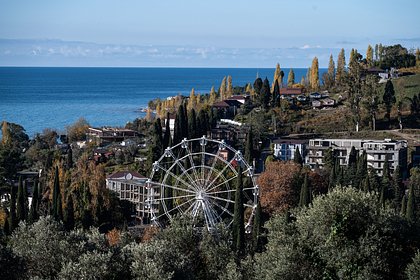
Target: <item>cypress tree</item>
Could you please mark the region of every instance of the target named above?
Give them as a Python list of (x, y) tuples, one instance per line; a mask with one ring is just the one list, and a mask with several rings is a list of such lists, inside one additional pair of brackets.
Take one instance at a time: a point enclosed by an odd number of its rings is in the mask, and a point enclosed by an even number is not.
[(39, 207), (39, 183), (37, 182), (35, 182), (32, 196), (32, 200), (30, 208), (29, 217), (29, 221), (30, 223), (34, 223), (39, 217), (38, 211)]
[(302, 185), (300, 194), (299, 207), (303, 207), (308, 206), (311, 201), (310, 194), (309, 185), (308, 176), (309, 175), (305, 174), (304, 181), (303, 185)]
[(181, 142), (182, 138), (181, 116), (181, 112), (184, 110), (180, 107), (182, 106), (181, 104), (178, 108), (178, 110), (175, 119), (174, 127), (173, 144), (175, 145)]
[(407, 199), (405, 195), (402, 198), (401, 202), (401, 206), (400, 215), (404, 217), (405, 217), (407, 210)]
[(197, 137), (200, 137), (207, 134), (208, 131), (211, 130), (210, 118), (206, 110), (205, 109), (201, 109), (199, 113), (197, 119), (196, 123), (197, 123), (196, 127), (197, 131)]
[(398, 165), (394, 170), (392, 178), (393, 194), (393, 205), (395, 209), (399, 209), (402, 196), (403, 196), (402, 181), (401, 175), (400, 168)]
[(243, 204), (244, 202), (243, 193), (242, 170), (241, 165), (239, 165), (236, 185), (235, 198), (234, 214), (233, 225), (233, 240), (234, 248), (237, 253), (238, 257), (240, 257), (244, 254), (245, 242), (244, 216), (244, 209)]
[(166, 118), (165, 132), (164, 135), (162, 142), (162, 146), (163, 150), (171, 146), (171, 141), (170, 124), (170, 114), (168, 111)]
[(11, 234), (16, 227), (17, 227), (18, 223), (18, 221), (16, 217), (16, 191), (14, 186), (12, 184), (11, 189), (10, 210), (9, 217), (9, 231)]
[(390, 121), (390, 114), (393, 104), (395, 104), (396, 103), (395, 92), (393, 84), (391, 80), (388, 80), (386, 83), (383, 96), (383, 101), (385, 105), (386, 111), (385, 119), (386, 118), (389, 124)]
[(6, 236), (10, 234), (10, 230), (9, 217), (9, 213), (7, 207), (6, 208), (5, 206), (3, 210), (5, 214), (5, 218), (3, 227), (3, 231)]
[(336, 174), (336, 170), (335, 166), (333, 166), (330, 171), (329, 180), (328, 190), (332, 190), (336, 185), (337, 178)]
[(371, 190), (369, 177), (367, 176), (362, 180), (363, 184), (362, 189), (366, 192), (370, 192)]
[(227, 78), (227, 97), (231, 97), (233, 94), (233, 90), (232, 77), (229, 75)]
[(298, 164), (302, 166), (303, 162), (303, 159), (300, 152), (299, 147), (296, 147), (294, 154), (294, 159), (293, 161)]
[(279, 84), (277, 80), (275, 80), (274, 84), (273, 95), (272, 102), (272, 106), (273, 108), (281, 106), (280, 105), (280, 91)]
[(261, 206), (260, 202), (258, 200), (257, 206), (255, 212), (253, 227), (252, 234), (253, 250), (252, 248), (253, 253), (257, 251), (259, 251), (259, 239), (261, 228), (261, 217), (262, 213)]
[(257, 96), (260, 96), (261, 91), (263, 84), (263, 82), (261, 78), (256, 78), (256, 80), (254, 82), (253, 87), (255, 92)]
[(74, 206), (73, 197), (71, 193), (70, 193), (67, 198), (67, 201), (65, 209), (64, 222), (65, 226), (67, 230), (70, 230), (74, 229), (75, 223), (74, 210)]
[(294, 72), (292, 68), (291, 67), (288, 75), (288, 79), (287, 81), (288, 87), (292, 87), (293, 85), (294, 83), (295, 85), (295, 76)]
[(191, 109), (188, 114), (188, 135), (190, 139), (196, 138), (197, 137), (202, 135), (196, 135), (198, 134), (196, 122), (197, 120), (196, 113), (194, 109)]
[(379, 204), (381, 207), (385, 207), (385, 187), (383, 184), (381, 187), (379, 200)]
[(280, 66), (279, 62), (278, 64), (277, 62), (276, 67), (274, 74), (272, 87), (272, 91), (274, 91), (274, 89), (276, 81), (277, 81), (277, 83), (278, 87), (281, 83), (281, 71), (282, 73)]
[(267, 76), (264, 80), (260, 94), (260, 102), (264, 109), (267, 109), (269, 105), (270, 101), (270, 87), (269, 82), (267, 78)]
[(253, 156), (254, 152), (253, 147), (253, 135), (252, 128), (250, 128), (248, 133), (247, 136), (245, 147), (245, 151), (244, 156), (245, 160), (248, 164), (252, 164)]
[(24, 189), (21, 175), (19, 178), (17, 197), (16, 214), (16, 215), (18, 223), (25, 220), (25, 204)]
[(357, 170), (355, 178), (355, 187), (359, 187), (360, 189), (364, 189), (363, 186), (365, 179), (366, 178), (368, 174), (367, 169), (367, 155), (365, 151), (363, 151), (362, 155), (358, 158), (357, 165)]
[(73, 166), (73, 155), (71, 147), (70, 147), (68, 151), (67, 158), (66, 166), (68, 170), (72, 168)]
[(61, 192), (60, 188), (59, 175), (58, 166), (56, 166), (55, 171), (54, 183), (53, 188), (53, 214), (54, 218), (58, 221), (63, 220), (62, 206), (61, 197)]
[(329, 60), (328, 71), (327, 73), (330, 85), (330, 86), (334, 86), (335, 76), (335, 65), (332, 54), (331, 53)]
[(415, 214), (416, 214), (415, 210), (415, 205), (414, 188), (414, 184), (412, 183), (410, 183), (409, 192), (407, 202), (406, 212), (405, 216), (408, 221), (410, 222), (414, 222), (415, 220)]
[[(385, 199), (389, 199), (390, 181), (389, 164), (387, 155), (385, 155), (385, 159), (383, 167), (382, 176), (382, 180), (381, 184), (383, 188), (384, 198)], [(382, 193), (382, 190), (381, 191)]]

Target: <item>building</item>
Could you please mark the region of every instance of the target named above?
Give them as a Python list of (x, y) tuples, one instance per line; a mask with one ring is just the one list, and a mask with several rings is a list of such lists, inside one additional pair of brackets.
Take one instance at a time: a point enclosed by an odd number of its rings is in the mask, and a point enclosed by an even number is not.
[(127, 139), (134, 138), (138, 136), (137, 132), (133, 130), (122, 128), (114, 128), (110, 127), (96, 128), (90, 127), (87, 134), (87, 141), (88, 143), (93, 142), (99, 144), (104, 144), (117, 142), (121, 142)]
[(303, 89), (301, 88), (293, 88), (288, 87), (284, 88), (280, 88), (280, 98), (287, 98), (285, 97), (295, 98), (303, 93)]
[(420, 167), (420, 145), (417, 145), (413, 147), (414, 149), (411, 154), (411, 159), (412, 167)]
[(212, 108), (217, 110), (219, 116), (223, 118), (232, 118), (236, 115), (238, 110), (241, 106), (243, 104), (242, 102), (235, 99), (225, 99), (225, 100), (217, 102), (215, 102), (212, 106)]
[(306, 154), (306, 146), (308, 141), (306, 140), (294, 139), (274, 139), (272, 143), (273, 143), (274, 155), (275, 158), (285, 161), (290, 160), (294, 160), (294, 156), (297, 148), (299, 151), (302, 157), (302, 159), (304, 159)]
[(136, 218), (140, 220), (143, 223), (149, 223), (152, 211), (158, 211), (158, 205), (154, 205), (152, 208), (148, 203), (148, 199), (151, 195), (158, 199), (160, 194), (158, 187), (150, 189), (147, 186), (147, 178), (136, 172), (132, 171), (119, 171), (107, 177), (106, 182), (107, 188), (115, 192), (121, 200), (126, 200), (130, 201), (133, 205), (133, 209), (135, 213)]
[(245, 143), (246, 138), (247, 134), (249, 130), (249, 126), (232, 120), (226, 119), (221, 119), (216, 125), (215, 127), (211, 129), (210, 134), (210, 138), (218, 140), (224, 140), (228, 142), (233, 142), (237, 141)]
[(348, 163), (348, 157), (353, 146), (360, 154), (365, 151), (367, 155), (367, 161), (368, 167), (376, 170), (377, 174), (381, 176), (383, 167), (385, 160), (388, 160), (389, 166), (392, 172), (398, 165), (403, 173), (407, 170), (407, 142), (402, 140), (393, 140), (389, 139), (381, 140), (344, 139), (312, 139), (309, 141), (308, 152), (306, 158), (306, 162), (312, 169), (316, 167), (322, 168), (324, 165), (324, 157), (328, 149), (332, 149), (337, 157), (340, 165), (345, 167)]

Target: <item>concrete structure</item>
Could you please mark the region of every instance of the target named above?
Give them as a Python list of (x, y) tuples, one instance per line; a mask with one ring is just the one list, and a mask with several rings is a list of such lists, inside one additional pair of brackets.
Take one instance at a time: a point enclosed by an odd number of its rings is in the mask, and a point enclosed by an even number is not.
[(285, 161), (290, 160), (294, 160), (294, 155), (296, 151), (296, 149), (299, 149), (299, 151), (302, 157), (302, 159), (304, 159), (306, 154), (306, 146), (308, 142), (307, 140), (291, 139), (276, 139), (272, 142), (274, 146), (274, 157), (281, 160)]
[(133, 205), (134, 210), (136, 218), (140, 220), (143, 223), (147, 223), (151, 215), (151, 211), (158, 211), (158, 206), (149, 208), (147, 201), (148, 195), (148, 191), (154, 195), (157, 199), (160, 196), (159, 189), (148, 190), (146, 184), (147, 178), (136, 172), (132, 171), (121, 171), (113, 174), (107, 177), (106, 182), (107, 188), (115, 192), (120, 199), (130, 201)]
[(388, 160), (391, 173), (398, 165), (403, 173), (407, 171), (407, 142), (399, 139), (398, 141), (389, 139), (381, 140), (344, 139), (311, 139), (309, 142), (308, 151), (306, 159), (306, 163), (312, 168), (318, 167), (322, 168), (324, 164), (324, 157), (327, 150), (331, 148), (333, 150), (339, 161), (340, 165), (345, 166), (348, 164), (348, 159), (352, 146), (361, 154), (364, 150), (367, 155), (367, 162), (368, 166), (376, 171), (378, 175), (382, 176), (382, 171), (385, 160)]
[(114, 128), (110, 127), (96, 128), (90, 127), (88, 132), (87, 135), (87, 142), (93, 142), (98, 144), (102, 144), (116, 142), (121, 142), (127, 139), (134, 138), (138, 136), (137, 132), (133, 130), (122, 128)]

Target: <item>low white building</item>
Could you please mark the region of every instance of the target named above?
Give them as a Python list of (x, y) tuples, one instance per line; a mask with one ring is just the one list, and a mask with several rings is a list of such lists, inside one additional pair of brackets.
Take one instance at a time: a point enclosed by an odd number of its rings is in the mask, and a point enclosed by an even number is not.
[(307, 140), (293, 139), (276, 139), (271, 143), (273, 143), (274, 155), (275, 158), (285, 161), (290, 160), (294, 160), (294, 156), (297, 149), (299, 149), (302, 159), (306, 158), (305, 157)]

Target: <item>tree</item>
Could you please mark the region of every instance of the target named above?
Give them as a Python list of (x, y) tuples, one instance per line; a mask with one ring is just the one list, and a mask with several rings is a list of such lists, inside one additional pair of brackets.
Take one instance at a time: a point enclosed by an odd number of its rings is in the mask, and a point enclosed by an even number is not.
[(345, 57), (345, 52), (343, 48), (342, 48), (338, 56), (337, 61), (337, 67), (335, 79), (337, 85), (341, 85), (343, 83), (345, 74), (345, 64), (346, 66)]
[(165, 128), (165, 131), (164, 136), (162, 140), (162, 150), (166, 149), (167, 147), (171, 146), (172, 138), (171, 140), (170, 122), (170, 114), (171, 113), (167, 112)]
[(288, 87), (292, 87), (293, 85), (294, 83), (295, 85), (295, 75), (293, 69), (291, 68), (288, 75), (288, 79), (287, 81)]
[(389, 124), (390, 121), (390, 114), (392, 107), (396, 102), (395, 93), (393, 84), (391, 80), (388, 80), (386, 83), (383, 96), (383, 101), (386, 109), (386, 113), (385, 117), (387, 120)]
[(18, 221), (16, 215), (16, 191), (14, 186), (12, 184), (11, 188), (10, 197), (10, 203), (9, 222), (9, 231), (11, 234), (16, 227), (17, 227), (18, 223)]
[(24, 187), (25, 187), (21, 177), (20, 175), (19, 180), (18, 187), (17, 198), (16, 215), (18, 223), (21, 221), (25, 221), (27, 217), (27, 215), (25, 207), (25, 200), (27, 200), (27, 197), (25, 197)]
[(273, 108), (281, 106), (280, 105), (280, 90), (279, 85), (277, 79), (274, 83), (273, 95), (272, 102), (272, 106)]
[(190, 96), (188, 100), (187, 109), (188, 111), (194, 108), (197, 108), (197, 96), (195, 95), (195, 91), (193, 87), (190, 93)]
[(89, 123), (83, 118), (79, 118), (74, 124), (67, 127), (67, 137), (69, 142), (81, 141), (86, 139), (86, 134), (88, 131), (89, 127)]
[(268, 163), (265, 170), (258, 179), (258, 185), (260, 186), (261, 194), (260, 198), (261, 204), (265, 212), (272, 214), (273, 213), (283, 213), (295, 206), (297, 206), (299, 199), (299, 192), (301, 184), (299, 181), (301, 167), (296, 163), (289, 161), (284, 162), (278, 161)]
[(62, 221), (63, 220), (62, 203), (61, 196), (60, 183), (58, 166), (56, 166), (55, 171), (54, 181), (53, 188), (53, 199), (52, 203), (53, 205), (52, 214), (54, 218), (58, 221)]
[(260, 94), (263, 84), (263, 82), (261, 78), (257, 78), (254, 82), (253, 87), (256, 95), (259, 96), (260, 96)]
[(215, 103), (217, 99), (217, 94), (214, 87), (213, 85), (210, 91), (209, 98), (209, 105), (211, 105)]
[(277, 80), (278, 85), (281, 85), (282, 81), (281, 72), (280, 64), (278, 63), (277, 62), (276, 67), (274, 74), (272, 86), (271, 90), (273, 93), (274, 89), (275, 83)]
[(226, 81), (226, 77), (224, 77), (221, 83), (221, 85), (219, 89), (219, 93), (221, 100), (227, 99), (225, 98), (227, 97), (226, 94), (227, 89), (226, 86), (227, 88)]
[(254, 220), (253, 224), (252, 235), (252, 251), (255, 252), (260, 251), (260, 246), (259, 242), (261, 229), (262, 223), (261, 218), (262, 220), (262, 211), (260, 202), (258, 200), (257, 206), (255, 212)]
[(311, 205), (295, 212), (292, 220), (279, 215), (271, 218), (267, 226), (268, 230), (268, 242), (265, 252), (255, 255), (255, 272), (259, 279), (394, 279), (404, 279), (402, 273), (413, 254), (412, 244), (419, 238), (413, 236), (409, 225), (397, 214), (390, 209), (379, 210), (377, 204), (378, 197), (374, 194), (365, 192), (352, 188), (343, 188), (337, 187), (324, 196), (316, 196)]
[(408, 196), (407, 201), (407, 205), (406, 212), (405, 216), (408, 221), (413, 223), (416, 219), (416, 205), (414, 189), (414, 184), (412, 183), (410, 183)]
[(154, 123), (153, 126), (153, 132), (151, 142), (149, 145), (149, 147), (147, 159), (148, 163), (148, 167), (151, 167), (153, 163), (159, 159), (163, 152), (163, 147), (162, 128), (160, 118), (157, 118)]
[(368, 45), (368, 47), (366, 53), (366, 59), (367, 65), (368, 67), (372, 67), (373, 65), (373, 49), (371, 45)]
[(309, 205), (311, 199), (311, 195), (310, 193), (308, 175), (306, 174), (305, 173), (304, 182), (301, 188), (299, 203), (299, 207), (304, 207)]
[(226, 93), (227, 97), (231, 97), (233, 94), (233, 88), (232, 81), (232, 77), (229, 75), (227, 78), (227, 91)]
[(406, 273), (408, 280), (415, 280), (419, 279), (420, 273), (420, 251), (419, 249), (413, 258), (411, 263), (409, 264), (408, 265), (406, 269)]
[(319, 69), (318, 58), (316, 57), (313, 58), (311, 69), (311, 78), (310, 85), (311, 83), (311, 88), (316, 91), (319, 90)]
[(198, 130), (196, 122), (196, 118), (197, 119), (195, 110), (192, 108), (188, 113), (188, 136), (190, 139), (195, 138), (202, 135), (200, 135), (198, 134)]
[(74, 208), (73, 195), (70, 193), (67, 198), (67, 199), (64, 216), (64, 224), (67, 230), (71, 230), (74, 228), (75, 224)]
[(299, 147), (296, 147), (294, 154), (294, 158), (293, 161), (301, 166), (302, 166), (303, 162), (303, 159), (300, 152)]
[(377, 130), (376, 129), (376, 117), (378, 109), (378, 85), (375, 77), (371, 75), (368, 75), (362, 85), (363, 97), (364, 98), (363, 103), (364, 106), (368, 112), (371, 118), (371, 126), (373, 131)]
[(253, 160), (254, 151), (253, 136), (252, 128), (250, 128), (249, 132), (248, 130), (245, 146), (244, 159), (248, 164), (252, 164)]
[(328, 72), (323, 75), (324, 79), (324, 84), (327, 89), (330, 89), (334, 87), (335, 79), (335, 65), (332, 54), (331, 54), (329, 59)]
[(29, 215), (29, 219), (28, 219), (30, 223), (34, 223), (39, 217), (39, 212), (38, 214), (39, 208), (39, 182), (35, 182), (34, 185), (32, 196), (32, 198)]
[(243, 205), (244, 201), (243, 192), (242, 169), (240, 164), (237, 171), (238, 172), (236, 184), (235, 197), (234, 213), (233, 222), (233, 240), (234, 248), (237, 253), (238, 257), (243, 256), (245, 247), (245, 239), (244, 216), (244, 209)]
[(269, 105), (270, 101), (270, 89), (269, 82), (267, 78), (265, 78), (263, 84), (260, 94), (260, 102), (264, 109), (267, 109)]

